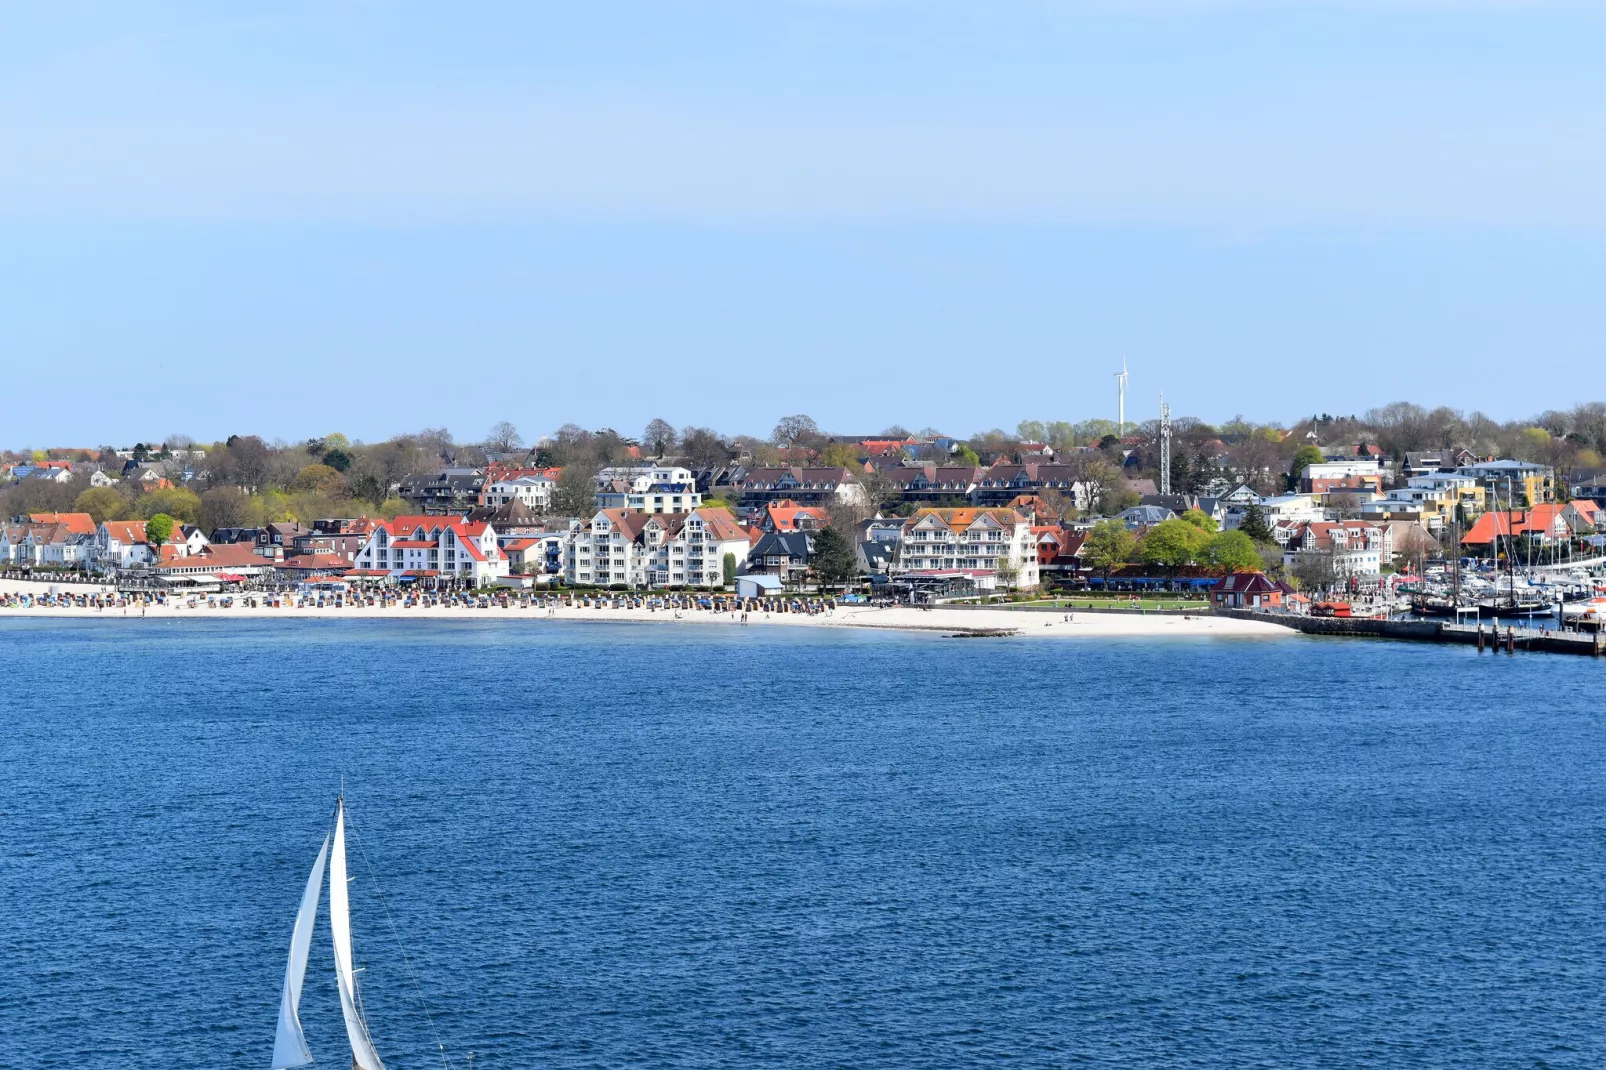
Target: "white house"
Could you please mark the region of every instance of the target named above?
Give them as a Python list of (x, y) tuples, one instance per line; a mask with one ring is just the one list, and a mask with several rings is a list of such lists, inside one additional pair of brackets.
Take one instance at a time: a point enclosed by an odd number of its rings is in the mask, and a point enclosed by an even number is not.
[[(104, 521), (97, 528), (94, 554), (96, 565), (101, 568), (128, 568), (151, 563), (159, 559), (159, 553), (147, 540), (146, 521)], [(178, 539), (175, 549), (183, 544), (181, 531), (175, 526), (172, 538)]]
[(525, 474), (516, 477), (490, 480), (481, 488), (478, 501), (479, 506), (495, 509), (516, 501), (539, 513), (545, 513), (549, 510), (555, 481), (544, 474)]

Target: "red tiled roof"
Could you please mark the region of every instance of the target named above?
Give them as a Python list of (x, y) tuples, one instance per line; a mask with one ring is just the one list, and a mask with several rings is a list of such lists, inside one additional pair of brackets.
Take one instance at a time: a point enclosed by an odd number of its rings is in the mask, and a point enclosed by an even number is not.
[(63, 524), (73, 534), (93, 534), (97, 528), (89, 513), (56, 513), (36, 513), (28, 515), (30, 522), (37, 524)]
[(291, 570), (345, 570), (350, 563), (342, 556), (335, 554), (308, 554), (296, 556), (274, 564), (275, 568)]

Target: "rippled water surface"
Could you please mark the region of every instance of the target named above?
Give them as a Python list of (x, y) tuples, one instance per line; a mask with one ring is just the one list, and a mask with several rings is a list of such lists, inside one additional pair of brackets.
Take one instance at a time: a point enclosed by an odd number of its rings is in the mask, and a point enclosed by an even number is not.
[[(375, 1042), (392, 1070), (438, 1066), (437, 1034), (458, 1068), (472, 1049), (475, 1067), (1206, 1067), (1596, 1067), (1606, 1062), (1605, 666), (1595, 661), (1347, 641), (1015, 642), (782, 629), (520, 623), (36, 621), (0, 620), (0, 1067), (267, 1067), (292, 915), (343, 776), (351, 815), (354, 930)], [(301, 1012), (319, 1065), (346, 1065), (325, 920), (320, 922)]]

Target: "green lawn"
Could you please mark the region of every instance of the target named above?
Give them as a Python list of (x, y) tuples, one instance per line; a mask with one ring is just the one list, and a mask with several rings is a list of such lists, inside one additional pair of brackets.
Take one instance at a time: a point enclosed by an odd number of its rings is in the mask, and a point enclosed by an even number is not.
[[(1051, 607), (1071, 610), (1088, 607), (1125, 609), (1133, 607), (1132, 599), (1099, 595), (1088, 597), (1071, 597), (1055, 599), (1040, 599), (1027, 602), (1009, 603), (1014, 606)], [(1176, 611), (1205, 609), (1209, 607), (1208, 601), (1171, 598), (1158, 598), (1148, 597), (1139, 599), (1137, 607), (1149, 611)]]

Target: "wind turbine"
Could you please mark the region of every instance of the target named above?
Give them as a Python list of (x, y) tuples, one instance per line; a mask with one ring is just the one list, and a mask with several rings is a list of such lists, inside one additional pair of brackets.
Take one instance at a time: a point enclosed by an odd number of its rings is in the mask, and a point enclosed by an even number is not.
[(1118, 421), (1117, 440), (1124, 439), (1124, 409), (1125, 393), (1129, 376), (1125, 360), (1123, 356), (1121, 372), (1115, 375), (1118, 386)]

